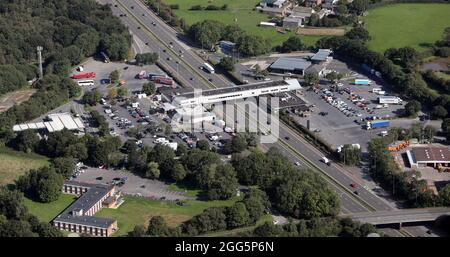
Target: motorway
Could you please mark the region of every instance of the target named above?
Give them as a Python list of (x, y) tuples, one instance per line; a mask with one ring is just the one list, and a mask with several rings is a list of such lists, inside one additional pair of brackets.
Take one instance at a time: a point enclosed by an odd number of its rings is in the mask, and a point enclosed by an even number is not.
[[(171, 70), (174, 75), (183, 82), (184, 86), (203, 89), (228, 86), (232, 84), (219, 75), (207, 73), (198, 68), (203, 64), (203, 60), (188, 46), (180, 41), (176, 31), (162, 21), (138, 0), (98, 0), (103, 3), (109, 3), (115, 15), (128, 14), (119, 18), (128, 27), (134, 38), (140, 40), (134, 40), (139, 50), (145, 52), (149, 51), (160, 53), (160, 64)], [(387, 211), (395, 209), (388, 202), (362, 187), (358, 187), (358, 195), (354, 194), (349, 184), (362, 184), (341, 166), (334, 164), (328, 166), (320, 161), (324, 155), (296, 132), (284, 124), (280, 124), (279, 131), (279, 140), (275, 145), (288, 155), (292, 161), (299, 161), (303, 164), (321, 173), (332, 185), (337, 191), (342, 203), (344, 213), (353, 213), (377, 211)], [(178, 57), (179, 50), (183, 50), (183, 58)], [(173, 42), (173, 48), (169, 47), (169, 42)], [(172, 60), (167, 60), (169, 54)], [(166, 49), (166, 54), (161, 50)], [(151, 23), (155, 22), (156, 26)]]
[[(134, 38), (139, 38), (139, 40), (134, 40), (140, 53), (147, 52), (157, 52), (159, 55), (159, 63), (177, 77), (185, 86), (196, 88), (207, 89), (213, 86), (218, 87), (227, 87), (233, 83), (227, 81), (224, 77), (218, 74), (211, 74), (200, 69), (204, 62), (198, 55), (194, 53), (190, 47), (178, 39), (178, 33), (172, 28), (161, 20), (147, 7), (139, 1), (129, 0), (98, 0), (104, 4), (111, 4), (111, 8), (114, 14), (118, 16), (121, 20), (128, 28)], [(126, 16), (120, 16), (126, 13)], [(168, 60), (169, 56), (172, 59)], [(180, 50), (182, 57), (180, 56)]]

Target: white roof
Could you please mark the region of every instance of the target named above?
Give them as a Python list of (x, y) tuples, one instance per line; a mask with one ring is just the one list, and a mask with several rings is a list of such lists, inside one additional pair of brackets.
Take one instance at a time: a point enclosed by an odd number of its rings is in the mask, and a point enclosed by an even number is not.
[(46, 127), (49, 132), (54, 132), (55, 131), (51, 125), (50, 126), (50, 122), (44, 122), (45, 127)]
[(28, 129), (42, 129), (46, 128), (50, 132), (59, 131), (65, 128), (69, 130), (73, 130), (80, 129), (84, 128), (83, 122), (78, 118), (74, 118), (68, 113), (57, 113), (48, 115), (48, 118), (52, 121), (46, 122), (41, 122), (24, 124), (14, 125), (13, 127), (13, 131), (22, 131)]
[(78, 128), (84, 128), (84, 125), (80, 118), (73, 118), (74, 122), (76, 123)]
[(13, 127), (13, 131), (18, 132), (16, 131), (21, 131), (21, 129), (19, 125), (14, 125)]
[(29, 123), (28, 125), (29, 129), (37, 129), (37, 127), (36, 123)]

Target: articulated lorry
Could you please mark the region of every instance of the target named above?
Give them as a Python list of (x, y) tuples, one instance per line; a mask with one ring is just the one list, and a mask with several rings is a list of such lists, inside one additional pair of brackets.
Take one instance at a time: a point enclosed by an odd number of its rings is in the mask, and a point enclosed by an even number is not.
[(377, 120), (375, 121), (368, 121), (366, 125), (366, 128), (367, 130), (380, 128), (385, 127), (391, 126), (390, 125), (390, 121), (388, 120)]
[(96, 73), (94, 72), (88, 72), (86, 73), (82, 73), (74, 74), (70, 77), (73, 79), (79, 79), (90, 78), (94, 78), (96, 77)]

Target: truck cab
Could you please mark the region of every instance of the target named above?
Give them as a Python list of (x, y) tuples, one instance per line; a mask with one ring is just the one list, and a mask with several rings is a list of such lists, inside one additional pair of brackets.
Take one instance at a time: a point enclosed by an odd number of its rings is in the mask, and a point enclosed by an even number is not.
[(323, 156), (321, 160), (326, 164), (329, 166), (331, 165), (331, 164), (328, 158), (324, 157)]

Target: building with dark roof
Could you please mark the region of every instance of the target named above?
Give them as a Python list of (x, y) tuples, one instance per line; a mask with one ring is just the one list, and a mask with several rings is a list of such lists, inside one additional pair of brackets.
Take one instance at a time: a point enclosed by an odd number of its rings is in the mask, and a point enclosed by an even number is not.
[(331, 58), (332, 50), (328, 49), (319, 49), (319, 51), (311, 57), (311, 61), (314, 63), (322, 63), (327, 61)]
[(446, 166), (450, 163), (450, 148), (446, 147), (428, 146), (430, 147), (415, 147), (407, 151), (407, 156), (410, 164), (412, 168), (417, 168), (421, 166), (431, 166), (435, 167), (439, 164)]
[(311, 64), (311, 62), (301, 58), (279, 58), (268, 67), (269, 72), (277, 73), (286, 74), (284, 73), (298, 74), (303, 76), (305, 71)]
[(313, 64), (305, 70), (305, 74), (314, 74), (320, 77), (324, 75), (326, 68), (324, 65), (318, 64)]
[(115, 206), (118, 199), (118, 195), (116, 191), (116, 187), (112, 185), (90, 184), (71, 181), (66, 181), (63, 186), (62, 191), (65, 193), (79, 195), (81, 196), (53, 220), (52, 222), (54, 226), (61, 230), (65, 230), (77, 233), (84, 233), (96, 236), (110, 236), (118, 229), (116, 220), (108, 218), (94, 217), (93, 215), (103, 207), (106, 199), (106, 207), (110, 208)]

